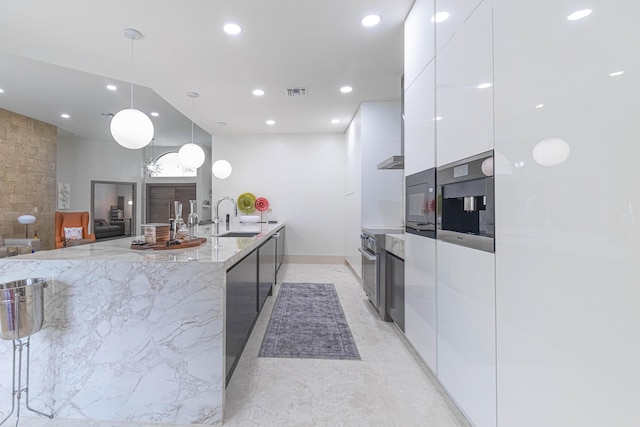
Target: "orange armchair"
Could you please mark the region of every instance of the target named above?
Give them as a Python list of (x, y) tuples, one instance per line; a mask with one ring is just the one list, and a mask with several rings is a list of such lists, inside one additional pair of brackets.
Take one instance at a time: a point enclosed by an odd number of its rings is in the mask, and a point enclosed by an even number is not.
[(89, 218), (89, 213), (85, 211), (83, 212), (55, 212), (55, 247), (60, 248), (65, 247), (67, 242), (65, 235), (64, 228), (77, 227), (82, 227), (82, 239), (72, 241), (74, 245), (88, 243), (92, 243), (96, 241), (95, 235), (90, 233), (88, 228)]

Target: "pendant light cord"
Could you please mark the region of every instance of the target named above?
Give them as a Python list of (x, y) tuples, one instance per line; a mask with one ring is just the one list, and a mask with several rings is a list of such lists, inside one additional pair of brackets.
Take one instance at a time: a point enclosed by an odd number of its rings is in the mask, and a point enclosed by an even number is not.
[(193, 145), (194, 141), (194, 119), (193, 121), (194, 113), (194, 103), (195, 97), (192, 97), (192, 108), (191, 133), (192, 140), (191, 142)]
[(134, 38), (132, 38), (131, 41), (131, 109), (133, 109), (134, 103), (133, 90), (134, 92), (133, 84), (134, 86)]

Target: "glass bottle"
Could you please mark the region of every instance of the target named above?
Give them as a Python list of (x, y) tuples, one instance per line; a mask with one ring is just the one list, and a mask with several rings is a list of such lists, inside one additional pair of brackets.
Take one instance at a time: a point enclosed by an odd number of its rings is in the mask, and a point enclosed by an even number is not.
[(182, 218), (182, 203), (175, 200), (174, 204), (175, 208), (176, 234), (176, 240), (185, 240), (189, 238), (189, 232)]
[(191, 240), (197, 238), (198, 230), (199, 218), (197, 212), (197, 200), (189, 200), (190, 206), (190, 212), (188, 216), (188, 231)]

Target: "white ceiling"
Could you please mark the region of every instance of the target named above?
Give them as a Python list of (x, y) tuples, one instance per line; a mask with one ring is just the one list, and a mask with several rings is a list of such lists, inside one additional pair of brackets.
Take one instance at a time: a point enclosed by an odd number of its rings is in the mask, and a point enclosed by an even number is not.
[[(250, 133), (308, 133), (343, 132), (362, 101), (400, 100), (400, 80), (403, 70), (403, 22), (414, 0), (135, 0), (114, 0), (99, 3), (83, 0), (7, 0), (0, 15), (0, 89), (0, 107), (53, 124), (69, 133), (109, 140), (109, 118), (101, 115), (129, 107), (132, 70), (131, 41), (123, 35), (124, 28), (135, 28), (143, 34), (143, 39), (133, 42), (134, 106), (146, 112), (158, 110), (161, 116), (154, 119), (157, 141), (191, 138), (190, 119), (211, 135)], [(361, 27), (360, 19), (371, 12), (382, 15), (382, 24), (372, 28)], [(302, 99), (284, 96), (287, 87), (307, 87), (310, 94)], [(230, 20), (242, 26), (243, 32), (235, 37), (224, 33), (221, 27)], [(116, 82), (118, 93), (106, 91), (105, 84)], [(349, 94), (340, 94), (339, 87), (349, 85), (355, 89)], [(186, 95), (190, 90), (201, 94), (194, 102)], [(256, 87), (266, 92), (262, 98), (251, 94)], [(189, 118), (174, 121), (179, 112)], [(275, 126), (265, 125), (267, 119), (276, 120)], [(329, 123), (334, 117), (342, 121), (337, 125)], [(70, 114), (70, 119), (59, 118), (63, 112)]]

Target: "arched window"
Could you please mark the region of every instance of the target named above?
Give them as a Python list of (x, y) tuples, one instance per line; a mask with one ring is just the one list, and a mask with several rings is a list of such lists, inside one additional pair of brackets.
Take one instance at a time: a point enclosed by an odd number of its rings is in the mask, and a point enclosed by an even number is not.
[(185, 168), (178, 162), (178, 152), (168, 152), (159, 156), (156, 160), (159, 171), (151, 174), (150, 177), (197, 177), (197, 170)]

